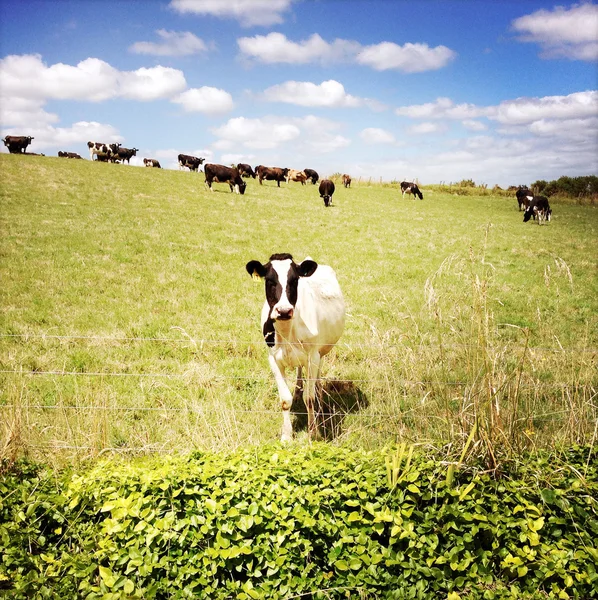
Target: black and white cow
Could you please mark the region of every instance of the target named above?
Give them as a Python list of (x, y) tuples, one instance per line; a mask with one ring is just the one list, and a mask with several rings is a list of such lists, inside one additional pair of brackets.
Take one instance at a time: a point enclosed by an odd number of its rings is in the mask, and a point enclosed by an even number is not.
[(256, 279), (264, 279), (266, 299), (261, 312), (261, 323), (264, 339), (269, 348), (269, 363), (277, 385), (283, 413), (282, 441), (292, 440), (292, 425), (290, 415), (293, 397), (285, 378), (286, 368), (297, 368), (297, 386), (304, 390), (304, 398), (308, 416), (308, 432), (310, 437), (315, 433), (316, 425), (314, 406), (316, 391), (316, 382), (319, 378), (322, 357), (329, 353), (342, 335), (345, 321), (345, 305), (342, 293), (333, 269), (307, 258), (300, 264), (295, 263), (290, 254), (273, 254), (265, 265), (255, 259), (247, 263), (246, 270)]
[(527, 209), (533, 197), (533, 192), (524, 186), (519, 186), (516, 192), (516, 196), (519, 208), (519, 211)]
[(212, 183), (228, 183), (230, 187), (231, 193), (233, 190), (238, 194), (244, 195), (247, 184), (242, 178), (237, 168), (233, 168), (222, 165), (206, 163), (204, 168), (205, 176), (205, 184), (213, 193)]
[(532, 218), (537, 219), (539, 226), (544, 221), (550, 221), (551, 219), (552, 210), (550, 207), (548, 199), (544, 196), (534, 196), (525, 211), (523, 221), (526, 222)]
[(249, 164), (240, 163), (236, 165), (236, 167), (239, 171), (242, 177), (250, 177), (255, 179), (256, 178), (256, 174), (255, 172)]
[[(121, 147), (120, 143), (111, 144), (107, 144), (100, 142), (94, 142), (90, 141), (87, 143), (90, 153), (90, 160), (93, 160), (94, 155), (100, 155), (98, 154), (106, 155), (110, 155), (114, 152), (113, 148), (117, 149)], [(104, 162), (106, 160), (100, 159)]]
[(303, 171), (306, 175), (308, 180), (311, 180), (312, 184), (315, 185), (319, 179), (319, 175), (318, 174), (315, 170), (311, 169), (304, 169)]
[(194, 156), (183, 154), (179, 154), (178, 159), (179, 169), (188, 168), (192, 171), (200, 172), (200, 167), (204, 162), (206, 158), (199, 158)]
[(112, 150), (111, 157), (111, 161), (114, 162), (120, 161), (123, 165), (125, 161), (130, 165), (130, 159), (134, 156), (136, 156), (136, 154), (139, 149), (135, 148), (130, 149), (128, 148), (119, 147), (116, 151)]
[(423, 200), (423, 195), (416, 183), (403, 181), (400, 185), (403, 198), (406, 193), (411, 193), (416, 196)]
[(20, 153), (25, 153), (28, 146), (34, 138), (30, 136), (13, 136), (7, 135), (3, 140), (4, 144), (8, 149), (9, 153), (13, 154)]
[(149, 158), (144, 158), (143, 161), (145, 167), (156, 168), (161, 168), (161, 166), (158, 160), (157, 159)]
[(326, 179), (321, 181), (319, 188), (319, 195), (323, 198), (325, 206), (327, 207), (332, 204), (332, 197), (334, 193), (335, 189), (335, 184), (330, 180)]

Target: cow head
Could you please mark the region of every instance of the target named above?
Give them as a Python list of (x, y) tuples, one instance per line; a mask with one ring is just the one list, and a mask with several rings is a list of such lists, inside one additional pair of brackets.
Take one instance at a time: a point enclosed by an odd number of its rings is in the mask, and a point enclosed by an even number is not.
[(239, 189), (239, 193), (242, 195), (244, 195), (247, 185), (245, 181), (241, 181), (241, 182), (237, 184)]
[(247, 263), (246, 268), (249, 274), (256, 279), (265, 279), (265, 286), (266, 300), (270, 308), (270, 318), (274, 321), (287, 321), (293, 318), (298, 296), (298, 285), (300, 277), (310, 277), (316, 271), (318, 264), (309, 258), (299, 264), (295, 263), (290, 254), (275, 254), (270, 257), (269, 262), (264, 265), (257, 260), (253, 260)]
[(525, 211), (524, 213), (523, 222), (528, 222), (533, 215), (535, 218), (535, 214), (536, 207), (534, 206), (528, 206)]

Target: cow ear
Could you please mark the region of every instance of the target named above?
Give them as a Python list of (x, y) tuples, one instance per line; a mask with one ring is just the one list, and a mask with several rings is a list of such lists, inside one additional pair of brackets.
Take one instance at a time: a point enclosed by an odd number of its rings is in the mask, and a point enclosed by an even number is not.
[(247, 272), (251, 275), (254, 280), (258, 281), (265, 276), (266, 272), (266, 267), (256, 260), (253, 260), (247, 263), (246, 268)]
[(310, 259), (305, 259), (298, 267), (300, 276), (305, 277), (310, 277), (316, 270), (318, 266), (317, 262)]

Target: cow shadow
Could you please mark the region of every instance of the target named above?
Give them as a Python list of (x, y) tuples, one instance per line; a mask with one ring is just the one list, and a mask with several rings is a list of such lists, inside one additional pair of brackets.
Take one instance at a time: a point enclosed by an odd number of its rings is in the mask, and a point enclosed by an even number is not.
[[(369, 400), (366, 394), (351, 381), (329, 379), (317, 382), (315, 408), (316, 417), (317, 437), (329, 441), (341, 436), (343, 422), (348, 415), (356, 413), (369, 406)], [(291, 411), (293, 418), (293, 431), (307, 430), (307, 410), (303, 398), (302, 382), (297, 382), (294, 393)]]

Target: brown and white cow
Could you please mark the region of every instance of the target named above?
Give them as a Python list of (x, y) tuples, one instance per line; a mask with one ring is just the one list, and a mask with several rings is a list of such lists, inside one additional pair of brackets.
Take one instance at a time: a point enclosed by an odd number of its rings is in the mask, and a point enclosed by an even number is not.
[(143, 161), (145, 167), (156, 168), (161, 168), (161, 166), (158, 160), (157, 159), (149, 158), (144, 158)]
[(247, 183), (242, 178), (237, 168), (227, 167), (222, 165), (206, 163), (204, 167), (205, 179), (205, 184), (213, 193), (212, 183), (228, 183), (230, 187), (231, 193), (233, 190), (238, 194), (244, 195)]
[(199, 158), (194, 156), (183, 154), (179, 154), (178, 159), (179, 169), (188, 168), (192, 171), (200, 172), (200, 167), (204, 162), (206, 158)]
[(297, 368), (297, 381), (294, 393), (303, 388), (308, 417), (308, 431), (310, 438), (316, 431), (315, 409), (316, 383), (320, 376), (322, 358), (331, 351), (342, 335), (345, 321), (345, 302), (334, 271), (330, 266), (320, 265), (307, 257), (301, 264), (295, 263), (291, 254), (273, 254), (265, 265), (255, 259), (247, 263), (246, 270), (255, 279), (265, 281), (265, 301), (261, 314), (261, 326), (264, 339), (269, 349), (269, 363), (276, 382), (283, 412), (282, 441), (291, 441), (293, 432), (290, 414), (293, 396), (285, 379), (285, 369)]
[(342, 182), (345, 188), (346, 188), (350, 187), (351, 183), (351, 179), (350, 175), (346, 174), (343, 174), (342, 177)]
[[(90, 141), (87, 143), (90, 153), (90, 160), (93, 160), (94, 155), (98, 156), (99, 154), (106, 155), (111, 155), (113, 152), (113, 148), (117, 149), (121, 147), (121, 143), (107, 144), (100, 142), (94, 142)], [(100, 161), (107, 162), (103, 157)]]
[(261, 186), (263, 180), (273, 180), (277, 182), (278, 187), (280, 187), (280, 183), (285, 181), (287, 175), (290, 169), (286, 168), (272, 167), (266, 167), (261, 165), (256, 168), (257, 177)]
[(61, 157), (73, 159), (82, 159), (82, 157), (77, 153), (72, 152), (58, 151), (58, 157)]
[(27, 148), (31, 143), (34, 138), (30, 136), (13, 136), (7, 135), (3, 140), (4, 144), (8, 149), (9, 153), (13, 154), (20, 153), (25, 153)]
[(302, 185), (306, 185), (305, 184), (307, 177), (304, 171), (300, 171), (292, 169), (289, 169), (286, 178), (287, 185), (291, 181), (297, 182), (301, 182)]

